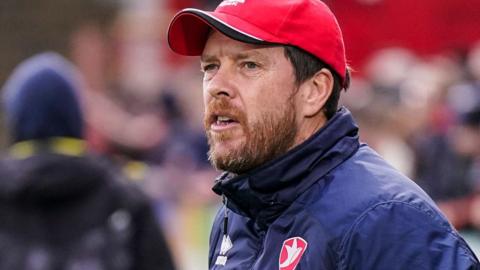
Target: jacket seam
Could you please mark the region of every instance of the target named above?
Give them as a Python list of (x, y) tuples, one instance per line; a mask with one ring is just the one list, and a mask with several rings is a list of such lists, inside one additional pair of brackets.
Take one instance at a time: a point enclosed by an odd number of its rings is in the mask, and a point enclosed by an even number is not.
[(252, 267), (254, 267), (258, 260), (263, 250), (264, 250), (265, 245), (264, 241), (265, 242), (267, 238), (266, 235), (268, 231), (266, 231), (262, 233), (262, 237), (259, 242), (260, 244), (261, 242), (261, 247), (258, 248), (255, 256), (252, 262), (248, 268), (249, 269), (255, 269)]
[[(425, 211), (417, 206), (407, 202), (395, 200), (389, 200), (389, 201), (377, 203), (373, 205), (368, 208), (358, 216), (350, 227), (347, 231), (340, 244), (339, 251), (339, 268), (336, 269), (347, 269), (346, 260), (346, 253), (344, 249), (347, 241), (351, 238), (353, 233), (356, 228), (364, 219), (367, 214), (379, 207), (386, 205), (401, 204), (425, 214), (429, 217), (437, 224), (442, 228), (444, 228), (446, 232), (452, 235), (456, 240), (461, 240), (451, 227), (444, 224), (438, 222), (435, 218), (434, 212)], [(465, 256), (471, 260), (471, 257), (468, 251), (464, 245), (464, 241), (459, 241), (463, 244), (459, 245)]]

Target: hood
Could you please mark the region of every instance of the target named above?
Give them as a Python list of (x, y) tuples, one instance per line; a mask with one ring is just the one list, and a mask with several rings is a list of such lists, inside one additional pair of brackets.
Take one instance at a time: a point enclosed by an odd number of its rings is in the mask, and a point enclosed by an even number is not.
[(8, 128), (11, 134), (11, 139), (15, 142), (27, 140), (43, 139), (51, 137), (64, 137), (83, 138), (83, 119), (78, 95), (80, 78), (79, 74), (71, 63), (56, 53), (44, 53), (32, 57), (19, 64), (5, 84), (3, 91), (3, 98)]

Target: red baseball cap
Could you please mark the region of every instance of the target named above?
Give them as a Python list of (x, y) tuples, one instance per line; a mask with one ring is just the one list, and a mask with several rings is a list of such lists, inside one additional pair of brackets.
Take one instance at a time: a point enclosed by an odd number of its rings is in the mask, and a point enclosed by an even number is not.
[(345, 82), (347, 74), (345, 51), (341, 30), (334, 15), (324, 2), (317, 0), (223, 0), (213, 12), (190, 8), (184, 9), (176, 14), (169, 25), (168, 34), (168, 42), (171, 49), (178, 54), (190, 56), (196, 56), (201, 55), (208, 37), (211, 27), (231, 38), (242, 42), (256, 44), (280, 44), (296, 46), (310, 53), (330, 66)]

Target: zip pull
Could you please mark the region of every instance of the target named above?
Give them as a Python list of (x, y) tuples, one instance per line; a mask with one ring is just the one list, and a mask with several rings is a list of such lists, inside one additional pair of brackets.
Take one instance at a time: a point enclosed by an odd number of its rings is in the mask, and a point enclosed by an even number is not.
[(224, 207), (223, 227), (223, 233), (226, 237), (227, 234), (228, 222), (228, 210), (227, 205), (228, 199), (224, 196), (226, 195), (222, 195), (222, 200)]
[(215, 265), (225, 266), (228, 260), (227, 253), (230, 249), (232, 249), (233, 245), (227, 233), (228, 223), (228, 218), (227, 199), (223, 194), (222, 196), (222, 201), (224, 205), (223, 229), (223, 237), (221, 243), (219, 254), (216, 260)]

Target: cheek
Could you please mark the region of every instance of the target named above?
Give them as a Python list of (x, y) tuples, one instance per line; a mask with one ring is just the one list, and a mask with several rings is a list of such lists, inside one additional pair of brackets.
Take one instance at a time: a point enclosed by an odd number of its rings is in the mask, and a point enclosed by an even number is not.
[(206, 109), (207, 105), (208, 105), (212, 98), (212, 97), (206, 89), (204, 85), (203, 90), (203, 99), (204, 109)]
[(259, 114), (262, 112), (268, 113), (286, 109), (286, 105), (291, 96), (293, 89), (286, 83), (282, 85), (280, 81), (270, 81), (270, 83), (263, 84), (261, 87), (256, 88), (255, 92), (253, 96), (245, 97), (245, 103), (251, 106), (247, 106), (249, 114)]
[[(251, 106), (247, 106), (247, 109), (245, 113), (247, 120), (248, 125), (250, 129), (254, 126), (260, 124), (260, 127), (271, 123), (263, 123), (266, 121), (271, 121), (277, 118), (277, 116), (282, 114), (283, 111), (287, 109), (287, 107), (284, 101), (270, 95), (266, 95), (257, 98), (253, 101)], [(254, 129), (250, 131), (255, 132)]]

